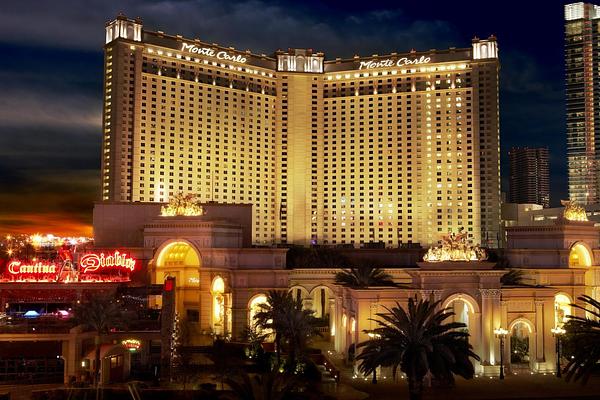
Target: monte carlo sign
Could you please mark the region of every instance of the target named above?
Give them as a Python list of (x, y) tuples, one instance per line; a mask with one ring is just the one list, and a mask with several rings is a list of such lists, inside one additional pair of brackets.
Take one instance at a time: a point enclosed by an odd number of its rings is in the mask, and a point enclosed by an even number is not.
[(241, 55), (237, 54), (231, 54), (226, 51), (216, 49), (208, 47), (200, 47), (194, 44), (189, 44), (184, 42), (182, 44), (181, 51), (188, 52), (194, 54), (202, 55), (215, 58), (221, 60), (236, 62), (241, 63), (246, 63), (247, 58)]
[(359, 68), (360, 69), (386, 68), (387, 67), (401, 67), (418, 65), (430, 63), (431, 59), (430, 57), (422, 56), (418, 58), (411, 59), (407, 57), (382, 59), (375, 59), (364, 61), (360, 61)]

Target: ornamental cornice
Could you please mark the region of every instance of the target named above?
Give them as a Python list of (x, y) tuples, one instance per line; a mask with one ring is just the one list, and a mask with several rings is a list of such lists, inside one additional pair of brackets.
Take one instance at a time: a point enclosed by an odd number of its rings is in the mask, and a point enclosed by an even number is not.
[(480, 288), (479, 291), (481, 293), (481, 297), (484, 299), (486, 298), (499, 299), (502, 293), (501, 289)]

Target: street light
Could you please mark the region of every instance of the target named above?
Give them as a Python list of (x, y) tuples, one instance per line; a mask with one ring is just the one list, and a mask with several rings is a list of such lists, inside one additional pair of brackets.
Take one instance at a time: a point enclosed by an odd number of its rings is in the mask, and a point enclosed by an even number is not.
[(499, 328), (495, 329), (494, 332), (495, 336), (500, 339), (500, 374), (499, 379), (503, 380), (504, 378), (504, 342), (505, 338), (508, 333), (509, 332), (505, 329), (499, 327)]
[[(368, 332), (367, 334), (371, 340), (381, 338), (381, 335), (377, 333), (372, 332)], [(373, 371), (372, 384), (377, 384), (377, 380), (376, 367)]]
[(565, 329), (559, 326), (554, 327), (550, 330), (555, 338), (556, 356), (556, 377), (561, 378), (561, 374), (560, 353), (560, 341), (562, 336), (566, 333)]

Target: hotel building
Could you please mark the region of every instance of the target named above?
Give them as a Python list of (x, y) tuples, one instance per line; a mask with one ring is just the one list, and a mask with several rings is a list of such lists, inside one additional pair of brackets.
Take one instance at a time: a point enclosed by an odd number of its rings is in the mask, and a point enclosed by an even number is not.
[(464, 227), (472, 242), (497, 247), (500, 216), (498, 74), (498, 49), (495, 37), (473, 40), (472, 47), (325, 60), (325, 54), (306, 49), (292, 49), (265, 55), (144, 29), (141, 21), (120, 16), (106, 25), (102, 167), (102, 201), (107, 202), (166, 202), (175, 192), (197, 193), (201, 202), (253, 204), (252, 243), (257, 244), (350, 244), (356, 247), (375, 242), (390, 247), (419, 243), (425, 246), (437, 243), (441, 236)]
[(597, 72), (597, 63), (600, 56), (599, 49), (599, 35), (600, 7), (592, 4), (580, 2), (565, 5), (565, 61), (566, 83), (566, 122), (569, 187), (569, 195), (571, 200), (583, 205), (598, 203), (600, 194), (599, 185), (599, 163), (600, 153), (598, 143), (599, 137), (595, 134), (600, 131), (600, 121), (597, 116), (600, 111), (599, 93), (600, 77)]

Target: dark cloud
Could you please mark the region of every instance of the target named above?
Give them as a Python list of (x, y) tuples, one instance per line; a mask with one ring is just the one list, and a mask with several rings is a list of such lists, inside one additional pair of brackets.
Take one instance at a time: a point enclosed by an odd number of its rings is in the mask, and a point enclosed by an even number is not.
[(415, 18), (402, 12), (400, 8), (376, 9), (362, 14), (318, 14), (285, 2), (277, 3), (253, 0), (234, 2), (218, 2), (206, 0), (188, 1), (141, 1), (125, 0), (115, 4), (103, 1), (40, 1), (27, 0), (8, 3), (8, 11), (0, 15), (0, 36), (5, 41), (27, 45), (36, 44), (51, 47), (92, 50), (100, 49), (103, 44), (103, 24), (122, 11), (131, 17), (141, 16), (148, 27), (199, 38), (209, 41), (270, 54), (278, 48), (297, 47), (307, 47), (332, 53), (331, 57), (352, 55), (358, 50), (370, 55), (374, 50), (388, 52), (393, 50), (406, 51), (413, 47), (426, 49), (437, 46), (446, 47), (458, 36), (452, 26), (444, 20)]

